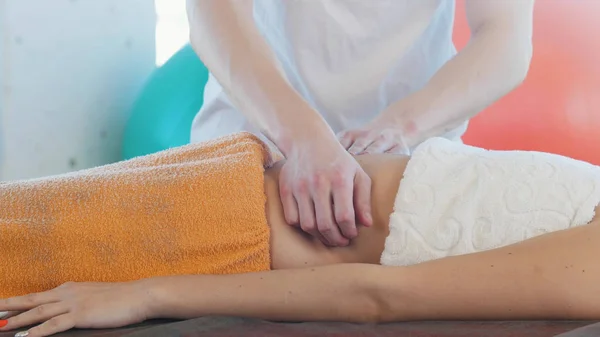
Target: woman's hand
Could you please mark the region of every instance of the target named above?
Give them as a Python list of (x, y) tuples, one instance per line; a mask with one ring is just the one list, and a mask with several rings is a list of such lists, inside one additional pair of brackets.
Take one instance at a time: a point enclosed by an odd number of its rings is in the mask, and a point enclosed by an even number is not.
[(0, 311), (10, 311), (13, 316), (4, 321), (0, 321), (0, 325), (5, 324), (0, 331), (14, 330), (33, 325), (40, 324), (27, 331), (23, 336), (32, 337), (48, 336), (74, 328), (115, 328), (141, 322), (149, 318), (150, 298), (148, 288), (144, 286), (144, 280), (139, 281), (118, 283), (67, 283), (49, 291), (0, 300)]

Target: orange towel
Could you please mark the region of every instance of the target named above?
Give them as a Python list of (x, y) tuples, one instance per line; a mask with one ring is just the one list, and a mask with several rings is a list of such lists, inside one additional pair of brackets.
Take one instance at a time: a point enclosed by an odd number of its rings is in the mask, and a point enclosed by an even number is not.
[(198, 145), (191, 145), (123, 162), (69, 174), (34, 180), (0, 183), (0, 298), (47, 290), (69, 281), (124, 281), (163, 275), (239, 273), (270, 270), (269, 238), (270, 233), (265, 214), (264, 167), (271, 164), (271, 156), (259, 138), (247, 133), (240, 133)]

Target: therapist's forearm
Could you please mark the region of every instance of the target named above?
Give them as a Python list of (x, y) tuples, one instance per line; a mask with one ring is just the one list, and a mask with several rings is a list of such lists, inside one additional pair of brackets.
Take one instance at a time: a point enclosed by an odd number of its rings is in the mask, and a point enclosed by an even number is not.
[(522, 82), (528, 72), (532, 50), (528, 36), (520, 36), (516, 33), (501, 29), (484, 29), (473, 36), (469, 44), (439, 70), (425, 87), (406, 98), (394, 104), (385, 112), (397, 120), (413, 146), (430, 137), (442, 134), (458, 126), (512, 90)]
[(249, 0), (240, 1), (230, 0), (188, 0), (188, 13), (191, 43), (196, 52), (224, 89), (234, 105), (255, 125), (281, 149), (285, 156), (295, 142), (308, 141), (335, 141), (335, 135), (323, 119), (294, 89), (287, 80), (272, 50), (260, 33), (254, 23), (252, 12), (253, 1)]

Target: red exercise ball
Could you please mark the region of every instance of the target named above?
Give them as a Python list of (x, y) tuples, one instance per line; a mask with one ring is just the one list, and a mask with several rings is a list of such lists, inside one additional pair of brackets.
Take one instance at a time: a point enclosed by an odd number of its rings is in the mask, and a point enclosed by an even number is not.
[[(600, 1), (545, 0), (536, 2), (534, 16), (534, 54), (528, 77), (521, 86), (473, 119), (469, 128), (463, 139), (466, 143), (485, 148), (503, 150), (535, 150), (560, 154), (600, 165), (600, 28), (597, 19), (600, 12)], [(469, 30), (464, 13), (464, 1), (458, 1), (454, 41), (459, 49), (465, 45), (469, 37)]]

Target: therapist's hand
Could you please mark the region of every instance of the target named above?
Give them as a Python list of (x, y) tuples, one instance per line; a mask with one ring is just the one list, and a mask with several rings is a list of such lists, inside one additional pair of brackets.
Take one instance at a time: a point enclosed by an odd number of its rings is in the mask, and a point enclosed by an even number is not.
[(348, 152), (354, 155), (365, 154), (363, 153), (376, 154), (386, 153), (397, 154), (410, 155), (410, 147), (400, 127), (393, 123), (389, 123), (381, 119), (368, 124), (362, 128), (346, 130), (341, 132), (337, 135), (339, 141)]
[(371, 180), (354, 158), (348, 153), (331, 137), (330, 144), (317, 144), (311, 141), (299, 142), (287, 156), (287, 160), (281, 170), (279, 179), (280, 192), (286, 221), (291, 225), (300, 226), (302, 230), (319, 239), (325, 244), (331, 246), (347, 246), (351, 239), (357, 236), (357, 217), (361, 224), (368, 226), (372, 226), (371, 205)]

